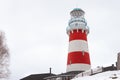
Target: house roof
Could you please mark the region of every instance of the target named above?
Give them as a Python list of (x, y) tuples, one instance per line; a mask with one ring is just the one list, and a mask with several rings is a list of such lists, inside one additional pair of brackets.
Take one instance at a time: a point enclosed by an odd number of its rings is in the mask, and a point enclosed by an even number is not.
[(69, 72), (63, 73), (57, 75), (45, 77), (44, 79), (48, 79), (60, 77), (66, 77), (70, 76), (73, 77), (82, 72), (83, 71), (73, 71)]
[(28, 76), (21, 79), (19, 80), (46, 80), (43, 78), (50, 76), (55, 76), (55, 74), (45, 73), (41, 74), (33, 74)]

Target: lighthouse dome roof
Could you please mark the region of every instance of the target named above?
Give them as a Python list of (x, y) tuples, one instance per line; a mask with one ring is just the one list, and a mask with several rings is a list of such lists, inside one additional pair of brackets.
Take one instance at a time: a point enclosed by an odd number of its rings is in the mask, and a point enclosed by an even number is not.
[(71, 11), (80, 11), (85, 12), (80, 8), (75, 8)]
[(79, 17), (84, 15), (85, 13), (82, 9), (78, 8), (74, 8), (70, 13), (71, 16), (75, 17)]
[(75, 10), (81, 10), (83, 9), (77, 8), (72, 9)]

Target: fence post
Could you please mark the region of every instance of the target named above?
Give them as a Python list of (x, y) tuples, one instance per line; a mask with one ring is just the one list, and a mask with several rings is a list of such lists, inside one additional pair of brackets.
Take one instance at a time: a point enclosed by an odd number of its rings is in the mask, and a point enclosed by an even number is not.
[(93, 70), (91, 68), (91, 75), (93, 75)]

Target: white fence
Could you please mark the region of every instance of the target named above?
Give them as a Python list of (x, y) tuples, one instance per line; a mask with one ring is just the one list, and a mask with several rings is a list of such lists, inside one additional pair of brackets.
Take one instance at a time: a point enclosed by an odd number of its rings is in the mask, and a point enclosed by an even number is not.
[(101, 67), (97, 67), (97, 68), (89, 70), (86, 71), (79, 74), (74, 77), (76, 78), (86, 76), (88, 76), (99, 73), (103, 71), (103, 68)]

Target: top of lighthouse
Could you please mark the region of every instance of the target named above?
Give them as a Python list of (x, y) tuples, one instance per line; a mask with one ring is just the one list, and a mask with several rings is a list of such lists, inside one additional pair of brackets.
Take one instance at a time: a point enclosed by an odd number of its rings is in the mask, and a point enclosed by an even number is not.
[(89, 32), (89, 26), (88, 28), (87, 23), (84, 17), (85, 12), (81, 9), (79, 8), (75, 8), (70, 12), (71, 18), (69, 21), (67, 29), (67, 34), (71, 33), (69, 32), (71, 31), (80, 29), (84, 31), (88, 34)]
[(74, 8), (70, 13), (70, 15), (73, 17), (77, 17), (75, 18), (79, 17), (84, 16), (85, 13), (82, 9), (78, 8)]

